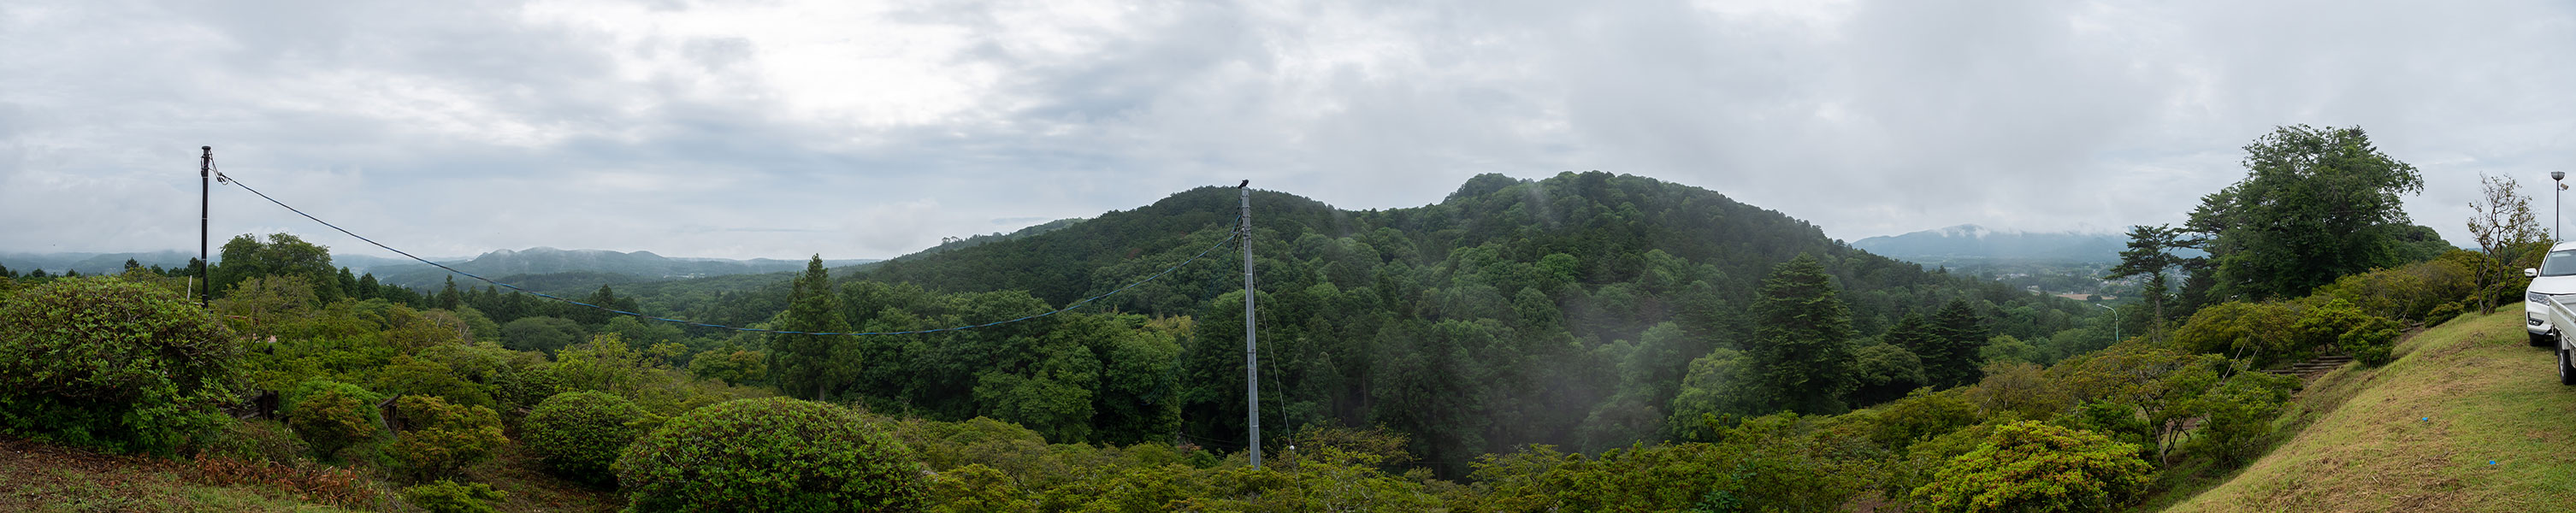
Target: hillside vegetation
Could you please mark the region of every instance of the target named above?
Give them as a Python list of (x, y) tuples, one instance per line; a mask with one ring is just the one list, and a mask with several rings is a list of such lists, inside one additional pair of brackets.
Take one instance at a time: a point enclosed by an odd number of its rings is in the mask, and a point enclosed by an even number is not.
[(2576, 453), (2567, 449), (2576, 439), (2576, 388), (2559, 385), (2553, 372), (2554, 353), (2525, 344), (2518, 310), (2464, 318), (2423, 332), (2396, 347), (2402, 357), (2380, 369), (2348, 367), (2322, 377), (2299, 396), (2284, 423), (2305, 424), (2278, 447), (2221, 483), (2165, 510), (2172, 512), (2372, 511), (2543, 511), (2576, 503)]

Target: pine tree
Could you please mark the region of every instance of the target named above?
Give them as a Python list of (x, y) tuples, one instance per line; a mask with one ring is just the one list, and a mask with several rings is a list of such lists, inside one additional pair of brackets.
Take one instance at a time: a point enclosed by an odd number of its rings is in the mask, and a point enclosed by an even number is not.
[[(831, 377), (840, 373), (833, 370), (833, 336), (779, 333), (770, 335), (770, 368), (781, 389), (791, 394), (811, 389), (814, 394), (800, 397), (823, 401), (832, 388)], [(776, 330), (795, 332), (848, 332), (849, 324), (839, 313), (839, 298), (817, 253), (810, 261), (806, 270), (792, 281), (789, 308), (778, 317)]]
[(1915, 351), (1922, 360), (1926, 376), (1935, 386), (1950, 387), (1973, 383), (1982, 378), (1977, 359), (1990, 331), (1982, 325), (1983, 317), (1965, 300), (1954, 299), (1934, 315), (1930, 325), (1933, 343), (1929, 348)]
[(1773, 268), (1753, 306), (1756, 334), (1748, 352), (1762, 376), (1761, 388), (1775, 407), (1801, 413), (1839, 413), (1846, 408), (1840, 399), (1857, 385), (1852, 374), (1853, 349), (1849, 340), (1853, 335), (1850, 314), (1822, 266), (1813, 255), (1803, 254)]
[[(435, 298), (440, 308), (452, 311), (457, 310), (462, 301), (462, 296), (455, 283), (453, 276), (448, 276), (441, 290)], [(613, 301), (614, 296), (608, 292), (607, 286), (602, 286), (601, 293)], [(615, 307), (609, 304), (602, 304), (602, 306)]]

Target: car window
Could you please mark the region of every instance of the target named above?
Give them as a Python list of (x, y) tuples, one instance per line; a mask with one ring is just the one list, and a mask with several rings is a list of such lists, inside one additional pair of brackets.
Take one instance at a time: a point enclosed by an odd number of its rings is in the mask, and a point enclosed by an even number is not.
[(2557, 276), (2576, 275), (2576, 250), (2564, 250), (2547, 253), (2540, 269), (2540, 276)]

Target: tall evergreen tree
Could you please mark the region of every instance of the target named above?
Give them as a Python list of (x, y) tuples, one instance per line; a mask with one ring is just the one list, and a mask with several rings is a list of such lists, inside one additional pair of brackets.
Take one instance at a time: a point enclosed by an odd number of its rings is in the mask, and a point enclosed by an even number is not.
[[(818, 335), (778, 333), (770, 335), (770, 369), (782, 391), (807, 399), (824, 400), (832, 389), (831, 376), (846, 374), (833, 368), (833, 347), (836, 337)], [(810, 260), (806, 270), (792, 281), (788, 309), (777, 316), (777, 330), (796, 332), (848, 332), (850, 324), (840, 315), (839, 297), (818, 254)]]
[(1932, 339), (1936, 342), (1928, 349), (1916, 351), (1922, 362), (1927, 379), (1937, 386), (1952, 387), (1975, 382), (1982, 377), (1977, 359), (1989, 332), (1983, 325), (1983, 317), (1965, 300), (1954, 299), (1931, 318)]
[(1822, 265), (1812, 254), (1803, 254), (1773, 268), (1752, 308), (1756, 322), (1754, 339), (1747, 352), (1763, 377), (1761, 388), (1777, 408), (1803, 413), (1838, 413), (1846, 409), (1841, 398), (1856, 386), (1851, 369), (1853, 358), (1851, 316)]
[[(436, 301), (440, 308), (452, 311), (457, 310), (462, 301), (462, 296), (455, 283), (453, 275), (447, 277), (441, 291), (437, 293)], [(612, 300), (614, 299), (613, 294), (608, 294), (607, 286), (603, 286), (601, 292)], [(614, 307), (614, 305), (603, 304), (602, 306)]]
[(2167, 313), (2172, 296), (2169, 285), (2169, 272), (2176, 268), (2193, 268), (2198, 258), (2183, 258), (2174, 253), (2178, 250), (2198, 247), (2203, 240), (2189, 237), (2189, 233), (2166, 225), (2152, 226), (2138, 225), (2130, 228), (2128, 248), (2120, 253), (2122, 261), (2110, 271), (2106, 279), (2118, 279), (2142, 275), (2147, 277), (2141, 296), (2148, 306), (2152, 321), (2149, 327), (2151, 340), (2162, 340), (2162, 328), (2166, 321), (2190, 313), (2180, 309)]

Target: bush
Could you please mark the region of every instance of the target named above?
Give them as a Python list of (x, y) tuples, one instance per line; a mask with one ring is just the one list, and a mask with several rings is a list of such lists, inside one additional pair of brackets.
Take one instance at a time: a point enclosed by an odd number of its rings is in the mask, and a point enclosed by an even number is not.
[(523, 420), (523, 437), (531, 451), (536, 453), (549, 470), (559, 476), (596, 485), (615, 485), (615, 480), (610, 468), (624, 448), (651, 431), (656, 422), (649, 413), (623, 397), (596, 391), (566, 392), (546, 399)]
[(2429, 311), (2424, 315), (2424, 325), (2428, 327), (2437, 326), (2465, 312), (2465, 307), (2457, 301), (2440, 304)]
[(505, 497), (506, 493), (494, 490), (487, 485), (478, 483), (468, 485), (446, 480), (441, 480), (433, 483), (406, 488), (400, 493), (405, 500), (415, 506), (432, 513), (492, 513), (496, 511), (485, 501), (498, 501)]
[(2053, 426), (2032, 420), (1998, 425), (1983, 445), (1940, 468), (1930, 483), (1911, 491), (1920, 511), (1928, 513), (1984, 511), (2111, 511), (2125, 505), (2148, 485), (2152, 468), (2138, 456), (2140, 446), (2117, 442), (2097, 433)]
[(2404, 327), (2393, 319), (2367, 314), (2341, 299), (2310, 309), (2292, 328), (2303, 342), (2315, 345), (2330, 345), (2369, 366), (2382, 365), (2391, 360), (2391, 348), (2402, 333)]
[(287, 397), (282, 409), (287, 423), (300, 436), (310, 444), (318, 456), (329, 460), (342, 449), (360, 441), (372, 438), (379, 431), (380, 421), (375, 405), (381, 399), (371, 392), (352, 384), (316, 379), (299, 384)]
[(110, 278), (58, 279), (20, 291), (0, 306), (0, 429), (27, 437), (120, 452), (168, 453), (189, 436), (218, 428), (228, 421), (218, 410), (239, 400), (241, 341), (216, 317), (169, 290)]
[(2206, 416), (2207, 421), (2201, 429), (2201, 434), (2193, 439), (2193, 450), (2210, 454), (2223, 463), (2237, 465), (2249, 462), (2258, 455), (2265, 438), (2273, 432), (2273, 421), (2286, 404), (2298, 382), (2298, 378), (2262, 373), (2242, 373), (2196, 399), (2191, 407), (2194, 413)]
[(909, 450), (854, 412), (833, 405), (783, 398), (734, 400), (705, 407), (680, 415), (627, 448), (613, 467), (622, 486), (629, 490), (631, 509), (643, 511), (710, 509), (757, 511), (914, 511), (923, 508), (926, 495), (919, 465), (912, 460)]
[(497, 448), (506, 442), (496, 413), (486, 407), (454, 405), (432, 396), (402, 396), (396, 403), (397, 410), (410, 427), (400, 434), (389, 454), (407, 474), (417, 480), (453, 476), (466, 465), (490, 459)]
[(221, 430), (198, 440), (195, 449), (196, 455), (203, 457), (224, 457), (257, 462), (292, 463), (310, 452), (310, 447), (277, 421), (254, 420), (231, 423)]

